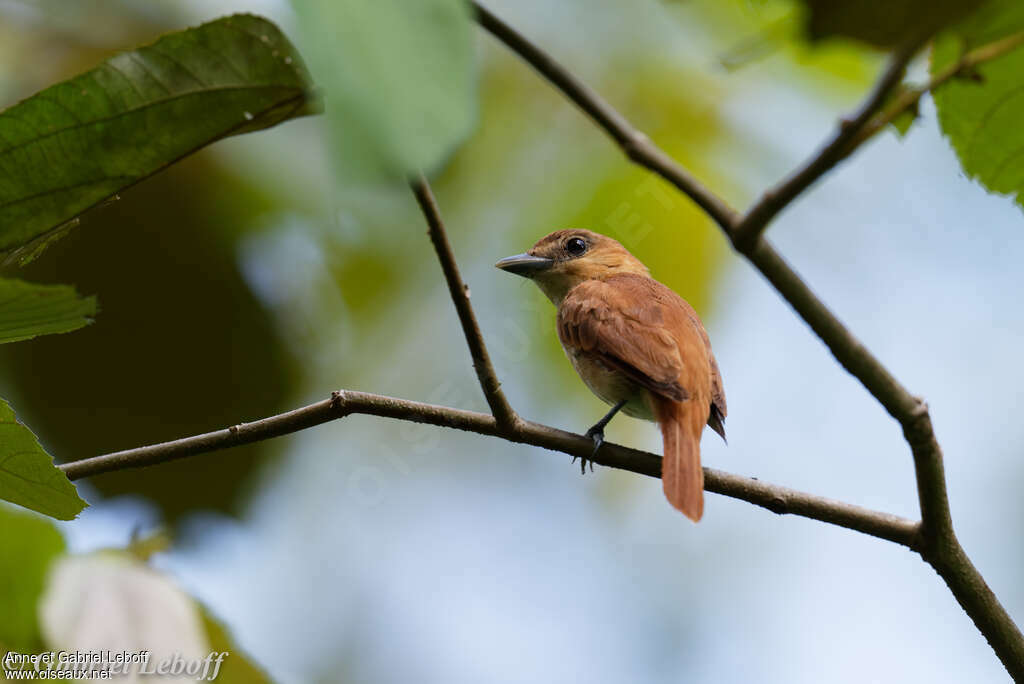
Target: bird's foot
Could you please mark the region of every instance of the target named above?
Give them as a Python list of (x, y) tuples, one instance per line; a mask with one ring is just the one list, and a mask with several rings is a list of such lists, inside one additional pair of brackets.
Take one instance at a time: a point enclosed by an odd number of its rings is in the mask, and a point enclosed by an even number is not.
[[(603, 428), (596, 425), (586, 432), (585, 436), (591, 439), (595, 445), (590, 459), (585, 458), (581, 458), (581, 474), (585, 473), (587, 464), (589, 463), (591, 472), (593, 472), (593, 458), (597, 453), (604, 441), (604, 435)], [(573, 464), (578, 457), (574, 456)]]
[[(591, 456), (590, 463), (591, 472), (593, 472), (593, 459), (604, 442), (604, 428), (616, 414), (619, 411), (626, 405), (628, 399), (623, 399), (616, 403), (608, 413), (585, 433), (585, 436), (591, 439), (594, 443), (594, 449)], [(581, 464), (581, 472), (585, 472), (585, 469), (588, 459), (582, 457)], [(574, 464), (577, 457), (573, 457)]]

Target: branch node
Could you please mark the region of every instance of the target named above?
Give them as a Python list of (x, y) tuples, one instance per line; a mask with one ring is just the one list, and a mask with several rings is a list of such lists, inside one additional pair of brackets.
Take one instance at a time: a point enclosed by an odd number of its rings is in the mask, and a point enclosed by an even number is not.
[(916, 419), (927, 416), (929, 412), (929, 407), (927, 402), (923, 397), (915, 396), (913, 398), (916, 402), (910, 413), (911, 417)]
[(621, 146), (626, 156), (631, 160), (635, 160), (643, 158), (647, 155), (650, 144), (650, 138), (640, 130), (632, 129), (621, 139)]
[(826, 144), (814, 154), (797, 170), (767, 193), (746, 212), (733, 236), (733, 242), (741, 252), (746, 253), (756, 245), (755, 235), (763, 232), (775, 217), (797, 197), (824, 175), (833, 169), (854, 150), (851, 146), (868, 127), (875, 114), (881, 109), (889, 95), (902, 80), (907, 65), (927, 38), (922, 34), (895, 52), (868, 96), (855, 113), (840, 117), (838, 130)]
[(426, 178), (421, 174), (411, 180), (410, 185), (428, 225), (428, 234), (436, 253), (449, 290), (450, 297), (456, 310), (480, 386), (493, 416), (499, 426), (513, 423), (515, 414), (501, 389), (470, 301), (470, 291), (468, 285), (462, 280), (452, 248), (449, 242), (439, 208)]
[(528, 424), (519, 415), (513, 412), (509, 419), (506, 423), (498, 419), (498, 426), (504, 436), (515, 441), (521, 441), (523, 435)]
[(331, 392), (330, 400), (330, 404), (331, 408), (335, 410), (340, 409), (343, 405), (345, 401), (345, 394), (344, 390), (336, 390)]

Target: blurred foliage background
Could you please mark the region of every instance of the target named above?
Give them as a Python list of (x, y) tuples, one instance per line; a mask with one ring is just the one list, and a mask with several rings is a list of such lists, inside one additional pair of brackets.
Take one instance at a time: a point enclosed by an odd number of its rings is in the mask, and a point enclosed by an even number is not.
[[(470, 435), (353, 417), (303, 434), (147, 469), (98, 476), (79, 485), (92, 507), (62, 530), (72, 551), (127, 545), (133, 532), (168, 524), (176, 542), (152, 561), (219, 615), (258, 662), (281, 681), (808, 681), (997, 681), (1005, 673), (931, 570), (897, 548), (809, 522), (776, 518), (739, 502), (712, 497), (702, 526), (688, 526), (661, 501), (656, 483), (604, 469), (581, 480), (566, 458)], [(3, 393), (51, 452), (64, 461), (211, 430), (320, 399), (338, 386), (485, 410), (444, 284), (411, 195), (345, 183), (322, 116), (217, 143), (83, 216), (82, 225), (19, 275), (38, 282), (69, 282), (100, 299), (99, 320), (82, 331), (0, 347)], [(486, 35), (476, 31), (478, 112), (467, 139), (431, 179), (505, 391), (524, 417), (579, 431), (605, 410), (580, 384), (556, 342), (553, 309), (537, 290), (492, 269), (495, 259), (523, 250), (555, 227), (580, 226), (613, 235), (699, 310), (712, 335), (730, 399), (730, 447), (705, 442), (707, 464), (910, 516), (916, 515), (912, 468), (897, 428), (749, 269), (730, 255), (717, 230), (690, 202), (624, 158), (578, 111)], [(999, 543), (1021, 526), (1019, 428), (1010, 413), (1021, 377), (1013, 355), (1024, 321), (1012, 299), (1024, 250), (1018, 210), (964, 181), (930, 111), (905, 142), (886, 134), (781, 217), (771, 236), (823, 297), (910, 386), (928, 396), (946, 452), (955, 514), (965, 545), (1012, 614), (1024, 616), (1021, 549)], [(809, 153), (870, 84), (883, 56), (847, 42), (804, 43), (799, 7), (781, 0), (495, 2), (488, 6), (570, 67), (698, 177), (740, 207)], [(0, 98), (8, 104), (160, 33), (237, 11), (259, 12), (274, 20), (305, 54), (301, 23), (285, 2), (102, 1), (76, 3), (0, 2)], [(623, 418), (610, 425), (608, 439), (658, 450), (655, 428)]]

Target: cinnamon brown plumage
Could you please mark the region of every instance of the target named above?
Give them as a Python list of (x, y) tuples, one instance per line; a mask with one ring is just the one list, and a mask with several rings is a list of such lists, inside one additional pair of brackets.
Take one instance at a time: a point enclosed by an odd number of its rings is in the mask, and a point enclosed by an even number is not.
[(727, 411), (721, 377), (705, 329), (693, 308), (670, 289), (650, 277), (647, 268), (615, 240), (586, 230), (561, 230), (542, 238), (528, 253), (499, 261), (498, 267), (533, 279), (558, 308), (558, 336), (575, 369), (594, 394), (615, 408), (589, 432), (600, 446), (604, 424), (619, 408), (628, 415), (658, 422), (663, 435), (663, 488), (670, 503), (696, 522), (703, 513), (703, 473), (700, 465), (699, 442), (703, 426), (707, 423), (724, 438), (724, 421)]

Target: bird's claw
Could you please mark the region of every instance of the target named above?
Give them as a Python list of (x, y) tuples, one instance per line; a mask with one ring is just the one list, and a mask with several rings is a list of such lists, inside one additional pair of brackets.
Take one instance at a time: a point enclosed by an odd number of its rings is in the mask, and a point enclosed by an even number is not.
[(593, 460), (604, 441), (604, 434), (602, 429), (595, 426), (588, 430), (584, 435), (594, 441), (594, 448), (590, 459), (573, 456), (573, 463), (579, 458), (581, 459), (581, 474), (585, 474), (587, 464), (589, 463), (591, 472), (593, 472)]
[[(604, 428), (615, 415), (627, 402), (626, 398), (616, 403), (608, 413), (597, 423), (587, 430), (585, 436), (591, 439), (594, 443), (594, 449), (591, 456), (590, 461), (591, 472), (593, 472), (593, 461), (596, 456), (598, 451), (604, 442)], [(585, 468), (588, 461), (588, 458), (582, 458), (581, 467), (581, 472), (585, 472)], [(573, 457), (574, 464), (577, 457)]]
[(593, 461), (585, 457), (573, 456), (572, 463), (575, 463), (577, 459), (580, 459), (581, 465), (581, 474), (585, 474), (587, 465), (589, 464), (591, 473), (593, 470)]

